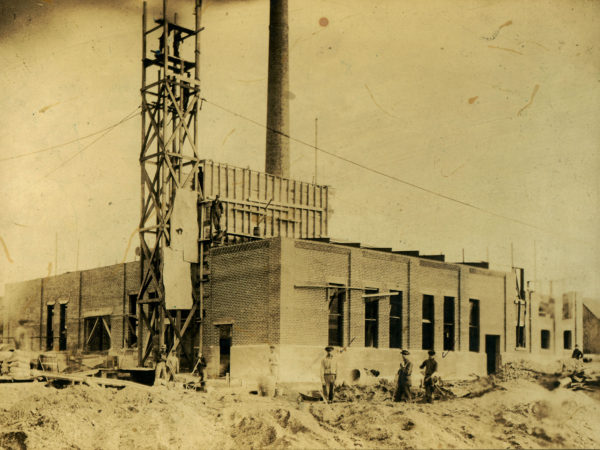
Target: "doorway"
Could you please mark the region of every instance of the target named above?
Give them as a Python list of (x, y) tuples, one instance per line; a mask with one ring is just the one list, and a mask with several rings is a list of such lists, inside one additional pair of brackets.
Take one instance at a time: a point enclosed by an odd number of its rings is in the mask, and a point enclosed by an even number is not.
[(485, 335), (485, 345), (487, 360), (487, 374), (496, 374), (500, 366), (500, 335)]
[(232, 340), (232, 324), (226, 325), (219, 325), (217, 326), (219, 334), (219, 377), (224, 377), (228, 373), (230, 373), (230, 359)]

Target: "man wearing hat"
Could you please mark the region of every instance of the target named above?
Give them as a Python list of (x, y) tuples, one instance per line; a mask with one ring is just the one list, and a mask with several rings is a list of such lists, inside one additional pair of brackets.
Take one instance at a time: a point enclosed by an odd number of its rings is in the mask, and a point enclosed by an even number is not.
[(428, 403), (432, 403), (433, 399), (433, 389), (434, 391), (433, 375), (437, 370), (437, 362), (434, 357), (436, 352), (430, 349), (428, 353), (429, 357), (420, 366), (421, 369), (425, 368), (424, 387), (425, 385), (425, 398)]
[(412, 400), (411, 391), (411, 385), (412, 363), (408, 358), (409, 352), (408, 350), (402, 350), (402, 361), (399, 368), (398, 373), (398, 377), (397, 386), (394, 397), (394, 402), (404, 401), (409, 402)]
[(321, 363), (321, 383), (322, 381), (324, 399), (326, 400), (333, 401), (334, 394), (334, 390), (335, 382), (337, 374), (337, 363), (333, 356), (333, 347), (328, 346), (324, 349), (327, 353), (323, 359)]

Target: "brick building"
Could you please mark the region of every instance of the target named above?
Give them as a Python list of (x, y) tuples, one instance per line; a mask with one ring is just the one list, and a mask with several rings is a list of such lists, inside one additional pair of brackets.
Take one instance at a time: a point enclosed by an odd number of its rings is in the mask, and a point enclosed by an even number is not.
[[(348, 379), (372, 369), (391, 376), (398, 365), (400, 348), (409, 348), (416, 362), (425, 359), (428, 348), (437, 351), (442, 376), (460, 377), (494, 371), (502, 361), (517, 359), (551, 360), (568, 356), (575, 343), (583, 344), (583, 305), (575, 293), (564, 294), (561, 302), (528, 291), (526, 302), (519, 292), (516, 274), (463, 264), (454, 264), (409, 254), (291, 238), (280, 237), (210, 249), (211, 276), (204, 306), (203, 353), (207, 356), (209, 374), (215, 378), (229, 371), (232, 378), (251, 380), (264, 375), (269, 344), (275, 345), (280, 356), (280, 379), (291, 381), (316, 381), (324, 346), (333, 345), (339, 349), (340, 377)], [(71, 354), (82, 353), (110, 353), (120, 356), (122, 365), (135, 365), (136, 331), (136, 296), (140, 280), (139, 263), (134, 262), (6, 285), (3, 331), (5, 339), (25, 334), (34, 350)], [(198, 324), (195, 320), (195, 331), (182, 343), (189, 352), (197, 352), (199, 340)]]

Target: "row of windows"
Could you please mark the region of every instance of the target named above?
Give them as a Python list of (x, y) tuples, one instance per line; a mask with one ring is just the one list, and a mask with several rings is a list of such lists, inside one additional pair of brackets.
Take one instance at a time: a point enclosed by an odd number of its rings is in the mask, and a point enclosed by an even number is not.
[[(346, 288), (341, 285), (332, 285), (328, 289), (329, 311), (329, 346), (343, 346), (343, 325), (344, 307), (346, 296)], [(363, 297), (365, 306), (365, 347), (379, 347), (379, 301), (381, 297), (377, 289), (365, 289)], [(403, 296), (401, 291), (393, 291), (389, 297), (389, 348), (402, 348), (402, 308)], [(423, 295), (422, 302), (422, 349), (431, 351), (434, 347), (434, 328), (435, 318), (434, 297), (430, 295)], [(447, 296), (444, 298), (443, 317), (443, 350), (452, 352), (455, 348), (455, 298)], [(479, 320), (480, 315), (479, 300), (471, 299), (469, 317), (469, 351), (479, 352), (480, 346), (479, 341), (480, 331)]]
[[(551, 343), (550, 339), (551, 333), (550, 335), (550, 330), (542, 329), (541, 332), (541, 349), (550, 349)], [(565, 330), (563, 333), (563, 349), (572, 349), (572, 334), (571, 330)]]

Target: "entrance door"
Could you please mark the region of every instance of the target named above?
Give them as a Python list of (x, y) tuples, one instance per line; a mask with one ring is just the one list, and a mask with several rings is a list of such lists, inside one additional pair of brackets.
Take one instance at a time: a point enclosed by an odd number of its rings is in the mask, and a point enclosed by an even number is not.
[(220, 357), (219, 372), (219, 376), (224, 376), (230, 372), (230, 353), (232, 342), (232, 325), (218, 325), (219, 335), (219, 345), (220, 349), (219, 353)]
[(487, 360), (487, 374), (496, 374), (500, 366), (500, 335), (485, 335), (485, 344)]

